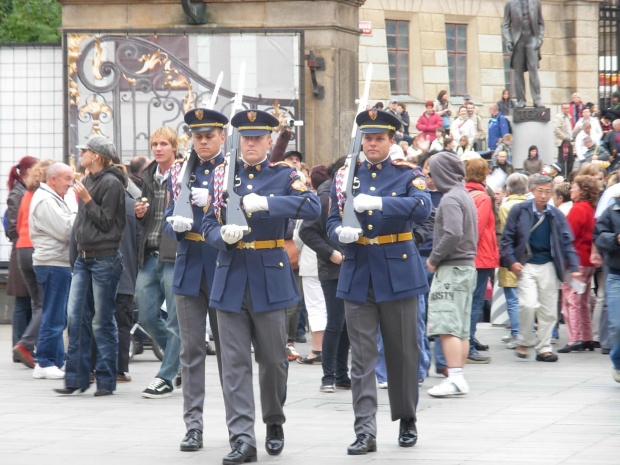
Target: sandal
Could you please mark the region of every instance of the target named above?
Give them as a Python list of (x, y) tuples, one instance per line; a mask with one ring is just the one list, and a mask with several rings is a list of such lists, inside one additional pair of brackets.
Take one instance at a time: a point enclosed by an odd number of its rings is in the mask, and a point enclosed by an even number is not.
[(316, 357), (312, 358), (310, 358), (307, 356), (303, 358), (299, 359), (297, 359), (297, 363), (301, 364), (312, 365), (318, 365), (322, 364), (322, 352), (320, 351), (312, 350), (312, 354), (316, 354)]

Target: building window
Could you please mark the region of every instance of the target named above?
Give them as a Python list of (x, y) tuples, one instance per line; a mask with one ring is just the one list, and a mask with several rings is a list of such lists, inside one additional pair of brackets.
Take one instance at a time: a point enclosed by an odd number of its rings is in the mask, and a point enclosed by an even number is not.
[(409, 21), (398, 21), (386, 20), (386, 32), (388, 55), (390, 79), (391, 91), (392, 94), (409, 94)]
[(467, 26), (462, 24), (446, 24), (446, 39), (450, 89), (450, 95), (462, 96), (467, 93)]
[(502, 46), (503, 57), (504, 75), (505, 87), (509, 92), (510, 98), (514, 98), (515, 94), (514, 90), (514, 86), (513, 71), (510, 64), (511, 54), (507, 52), (505, 45), (504, 43)]

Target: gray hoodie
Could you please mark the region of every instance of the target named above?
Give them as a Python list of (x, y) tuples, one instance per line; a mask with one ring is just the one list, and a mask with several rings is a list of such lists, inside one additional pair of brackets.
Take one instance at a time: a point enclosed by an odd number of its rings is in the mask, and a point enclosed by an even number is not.
[(444, 194), (437, 209), (435, 219), (433, 248), (429, 259), (432, 266), (475, 266), (474, 261), (477, 251), (478, 234), (477, 229), (477, 214), (475, 204), (472, 198), (465, 188), (464, 182), (465, 172), (465, 166), (458, 156), (449, 152), (441, 152), (431, 157), (429, 163), (430, 174), (438, 191)]

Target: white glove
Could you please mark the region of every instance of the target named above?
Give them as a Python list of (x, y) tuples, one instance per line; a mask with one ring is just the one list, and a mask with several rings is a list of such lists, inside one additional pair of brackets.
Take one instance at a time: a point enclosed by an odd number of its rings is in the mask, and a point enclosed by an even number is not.
[(257, 211), (267, 211), (269, 210), (267, 197), (263, 196), (253, 193), (243, 196), (243, 206), (247, 214), (248, 213), (253, 213)]
[(199, 207), (203, 208), (207, 205), (208, 197), (208, 189), (202, 188), (192, 187), (191, 192), (192, 204)]
[(340, 242), (346, 244), (356, 242), (360, 238), (362, 234), (362, 230), (350, 227), (346, 227), (338, 226), (335, 231), (338, 236)]
[(360, 194), (354, 197), (354, 208), (356, 212), (360, 213), (364, 211), (373, 210), (382, 210), (382, 198), (365, 194)]
[(190, 231), (193, 225), (193, 219), (187, 218), (180, 216), (167, 217), (168, 224), (169, 222), (175, 232), (182, 233), (188, 231)]
[(242, 226), (234, 225), (223, 225), (220, 230), (220, 234), (223, 240), (228, 244), (232, 245), (239, 241), (243, 236), (244, 231)]

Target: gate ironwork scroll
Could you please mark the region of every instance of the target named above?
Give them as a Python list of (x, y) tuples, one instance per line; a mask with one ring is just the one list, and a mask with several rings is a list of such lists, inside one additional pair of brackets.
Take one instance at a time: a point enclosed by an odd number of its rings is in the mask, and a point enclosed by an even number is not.
[(599, 4), (599, 109), (605, 109), (611, 106), (612, 93), (619, 89), (620, 79), (619, 62), (620, 58), (620, 32), (618, 28), (620, 21), (620, 0), (606, 0)]
[[(243, 99), (244, 107), (269, 111), (281, 120), (281, 126), (303, 119), (303, 62), (303, 37), (299, 31), (266, 33), (223, 32), (218, 34), (186, 34), (175, 31), (148, 35), (132, 35), (116, 32), (92, 34), (81, 32), (65, 32), (66, 76), (66, 145), (70, 160), (78, 165), (79, 151), (74, 147), (93, 134), (100, 133), (113, 140), (123, 163), (127, 163), (136, 155), (150, 155), (149, 136), (154, 129), (164, 125), (173, 127), (178, 132), (180, 153), (187, 151), (192, 141), (183, 119), (183, 114), (192, 108), (203, 106), (210, 99), (217, 75), (224, 70), (224, 80), (214, 108), (228, 115), (234, 94), (230, 84), (236, 82), (240, 62), (246, 61), (246, 94)], [(303, 151), (303, 126), (295, 126), (295, 138), (289, 143), (290, 147)]]

